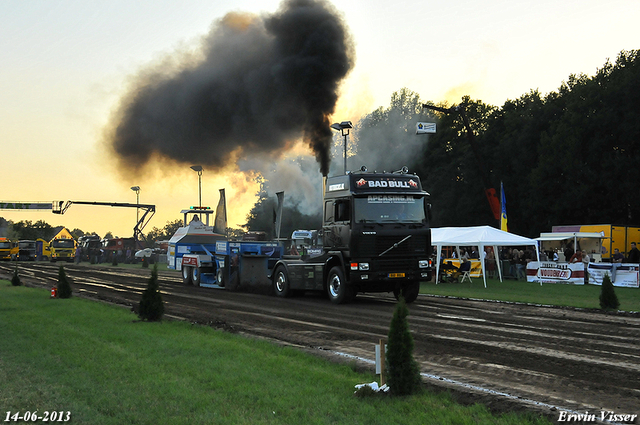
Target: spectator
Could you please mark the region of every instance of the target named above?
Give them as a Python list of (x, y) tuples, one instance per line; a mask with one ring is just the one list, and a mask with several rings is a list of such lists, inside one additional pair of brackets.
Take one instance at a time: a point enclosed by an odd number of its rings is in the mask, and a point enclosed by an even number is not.
[(81, 250), (80, 246), (77, 246), (75, 252), (75, 263), (78, 264), (80, 263), (81, 259)]
[(621, 253), (620, 252), (618, 248), (614, 248), (614, 253), (612, 257), (612, 262), (615, 263), (622, 263), (624, 260), (624, 255)]
[(631, 250), (629, 251), (628, 260), (629, 263), (640, 263), (640, 252), (636, 246), (636, 242), (631, 242)]
[(569, 263), (574, 263), (581, 262), (583, 261), (582, 252), (583, 251), (576, 251), (571, 257), (569, 261)]

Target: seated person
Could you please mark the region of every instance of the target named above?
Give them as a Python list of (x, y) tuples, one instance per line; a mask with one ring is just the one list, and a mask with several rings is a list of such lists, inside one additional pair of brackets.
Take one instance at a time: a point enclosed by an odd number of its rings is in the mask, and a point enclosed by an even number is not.
[(471, 262), (469, 261), (464, 261), (459, 270), (461, 272), (470, 271), (471, 267)]
[(624, 255), (621, 253), (620, 252), (618, 248), (614, 248), (614, 253), (612, 257), (612, 262), (615, 263), (622, 263), (624, 260)]
[(451, 261), (446, 261), (448, 262), (444, 263), (444, 258), (441, 262), (441, 266), (440, 268), (441, 272), (441, 276), (443, 279), (446, 278), (451, 279), (459, 274), (459, 268), (453, 265)]

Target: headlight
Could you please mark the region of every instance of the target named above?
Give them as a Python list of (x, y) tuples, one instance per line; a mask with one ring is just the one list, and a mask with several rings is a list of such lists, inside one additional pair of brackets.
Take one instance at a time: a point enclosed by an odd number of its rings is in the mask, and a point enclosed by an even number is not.
[(429, 266), (429, 260), (419, 260), (419, 268), (428, 268)]
[(368, 271), (369, 269), (369, 263), (359, 263), (359, 270), (362, 271)]

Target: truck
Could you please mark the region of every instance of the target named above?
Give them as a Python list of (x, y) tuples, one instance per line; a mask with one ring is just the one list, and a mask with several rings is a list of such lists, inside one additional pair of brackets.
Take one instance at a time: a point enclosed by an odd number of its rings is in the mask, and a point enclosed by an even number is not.
[(277, 296), (286, 297), (297, 291), (326, 291), (330, 300), (334, 303), (340, 304), (349, 302), (359, 293), (393, 292), (397, 299), (402, 294), (406, 302), (414, 302), (418, 295), (421, 281), (430, 280), (432, 271), (431, 256), (431, 235), (429, 223), (430, 211), (429, 194), (423, 190), (419, 176), (409, 173), (407, 167), (395, 172), (368, 172), (364, 166), (360, 171), (327, 178), (323, 203), (323, 253), (314, 257), (290, 259), (285, 257), (275, 263), (272, 275), (274, 291)]
[(19, 248), (18, 256), (18, 260), (23, 261), (36, 261), (36, 240), (20, 240), (18, 243), (18, 250)]
[(53, 262), (62, 261), (73, 262), (75, 257), (76, 242), (74, 239), (64, 238), (54, 238), (50, 243), (50, 261)]
[(0, 237), (0, 260), (15, 260), (18, 255), (18, 247), (17, 242), (5, 237)]
[[(407, 168), (394, 172), (369, 172), (363, 167), (360, 171), (326, 178), (323, 204), (322, 251), (311, 255), (286, 255), (282, 241), (228, 241), (222, 233), (215, 233), (213, 228), (202, 222), (193, 222), (177, 231), (169, 242), (168, 267), (182, 271), (182, 283), (230, 289), (267, 288), (281, 298), (308, 291), (324, 291), (333, 303), (340, 304), (350, 302), (360, 293), (392, 292), (398, 298), (402, 295), (407, 303), (414, 302), (419, 293), (420, 281), (430, 281), (432, 271), (429, 193), (423, 191), (419, 176), (409, 173)], [(189, 210), (183, 210), (186, 222)]]
[(100, 236), (93, 234), (91, 235), (83, 235), (78, 238), (78, 244), (81, 250), (81, 261), (87, 261), (91, 262), (93, 257), (95, 263), (97, 258), (100, 254), (100, 249), (102, 248), (102, 244)]

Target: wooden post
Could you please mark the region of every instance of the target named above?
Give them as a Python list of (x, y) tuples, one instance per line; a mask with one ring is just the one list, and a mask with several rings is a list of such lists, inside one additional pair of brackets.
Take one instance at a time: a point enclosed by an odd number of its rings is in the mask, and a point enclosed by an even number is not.
[(385, 385), (386, 380), (385, 373), (385, 344), (383, 339), (379, 339), (380, 349), (381, 368), (380, 379), (380, 384), (381, 386)]

